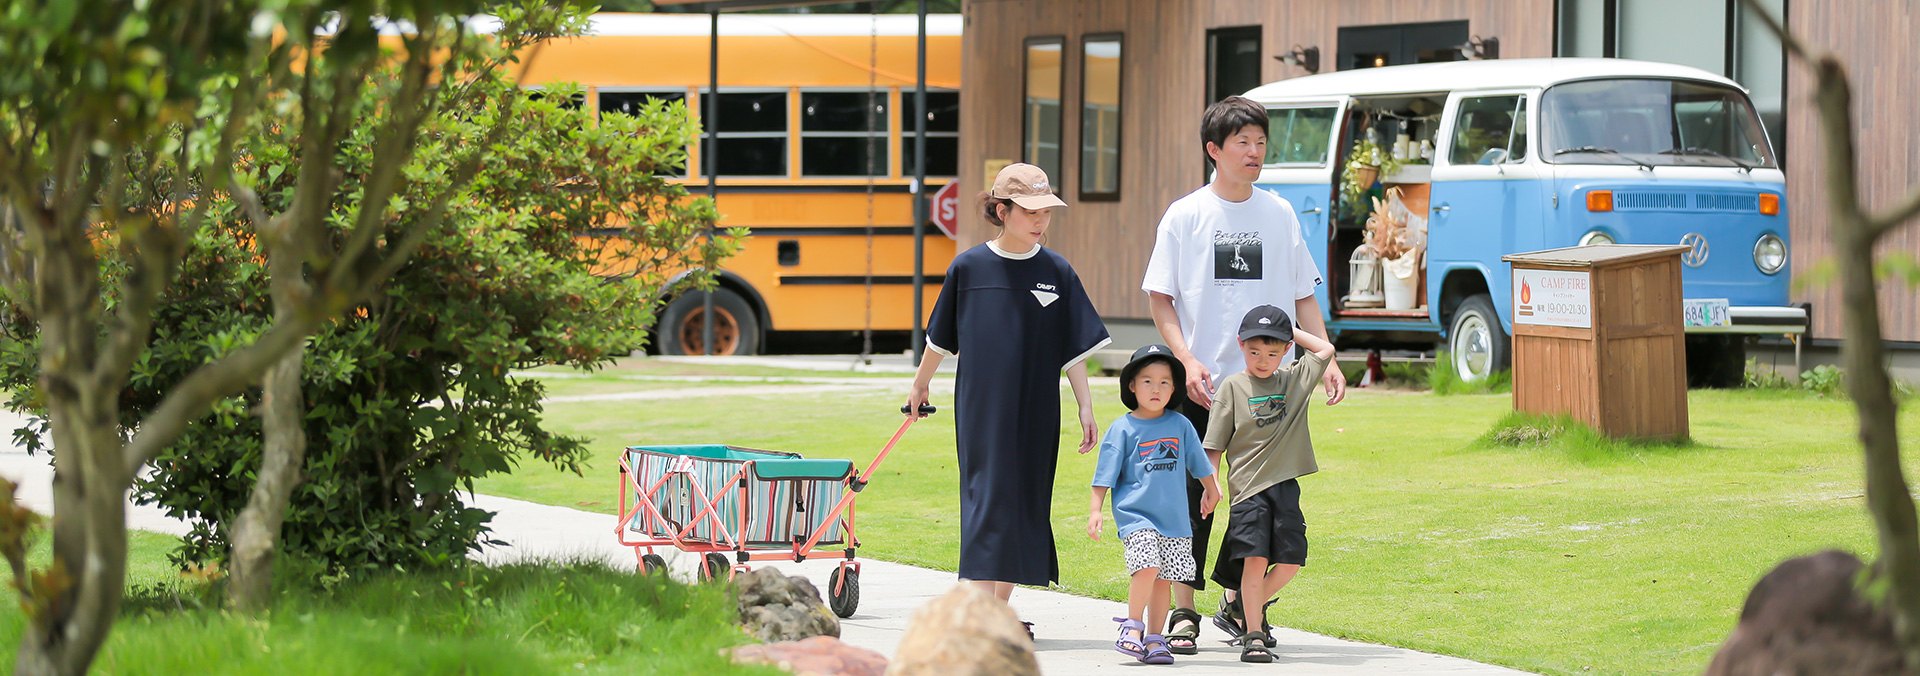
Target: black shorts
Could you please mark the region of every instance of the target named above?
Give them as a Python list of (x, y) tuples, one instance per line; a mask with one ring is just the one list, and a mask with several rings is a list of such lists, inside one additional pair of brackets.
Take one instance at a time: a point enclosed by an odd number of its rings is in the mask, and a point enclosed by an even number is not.
[(1308, 549), (1304, 518), (1299, 506), (1300, 489), (1297, 480), (1291, 479), (1267, 488), (1255, 495), (1232, 505), (1220, 555), (1212, 574), (1212, 580), (1228, 588), (1239, 588), (1243, 573), (1243, 560), (1249, 557), (1264, 557), (1271, 564), (1305, 565)]
[[(1190, 478), (1188, 485), (1188, 502), (1194, 560), (1197, 562), (1195, 579), (1180, 581), (1197, 590), (1205, 590), (1207, 581), (1197, 573), (1207, 559), (1214, 518), (1211, 514), (1201, 515), (1201, 499), (1204, 492), (1204, 484), (1199, 480)], [(1178, 410), (1195, 427), (1198, 437), (1204, 440), (1207, 428), (1209, 409), (1198, 405), (1182, 396)]]

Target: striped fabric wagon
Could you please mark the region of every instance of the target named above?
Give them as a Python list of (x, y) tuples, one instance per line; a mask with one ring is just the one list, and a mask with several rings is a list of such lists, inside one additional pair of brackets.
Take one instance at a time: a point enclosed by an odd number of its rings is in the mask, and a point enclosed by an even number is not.
[[(678, 445), (632, 446), (624, 449), (620, 462), (620, 516), (616, 532), (620, 544), (632, 547), (643, 573), (665, 571), (666, 561), (652, 549), (665, 546), (703, 555), (697, 576), (705, 581), (747, 570), (750, 561), (790, 560), (797, 562), (824, 555), (842, 559), (828, 580), (829, 604), (838, 616), (849, 618), (857, 607), (859, 563), (854, 559), (859, 542), (854, 533), (854, 499), (916, 418), (910, 415), (864, 473), (856, 473), (849, 459), (804, 459), (800, 454), (723, 445)], [(931, 406), (922, 408), (923, 415), (934, 412)]]

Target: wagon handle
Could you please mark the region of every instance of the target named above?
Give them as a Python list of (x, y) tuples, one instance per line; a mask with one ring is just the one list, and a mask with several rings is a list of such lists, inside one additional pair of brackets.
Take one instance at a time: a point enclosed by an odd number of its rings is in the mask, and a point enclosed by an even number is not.
[[(918, 410), (920, 416), (926, 416), (931, 415), (937, 412), (936, 407), (930, 404), (922, 403)], [(911, 415), (908, 405), (903, 405), (900, 410), (902, 414)]]

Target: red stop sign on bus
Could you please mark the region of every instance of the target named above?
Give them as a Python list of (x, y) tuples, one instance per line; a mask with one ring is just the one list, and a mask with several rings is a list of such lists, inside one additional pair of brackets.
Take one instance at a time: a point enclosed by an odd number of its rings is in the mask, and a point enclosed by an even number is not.
[(954, 181), (947, 184), (933, 194), (930, 206), (930, 214), (933, 224), (951, 239), (957, 240), (957, 222), (959, 210), (958, 182)]

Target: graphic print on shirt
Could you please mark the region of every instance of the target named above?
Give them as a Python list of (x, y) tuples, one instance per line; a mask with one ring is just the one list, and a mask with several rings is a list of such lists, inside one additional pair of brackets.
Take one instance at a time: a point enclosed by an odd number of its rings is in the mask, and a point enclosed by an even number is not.
[(1262, 254), (1263, 242), (1258, 231), (1233, 233), (1214, 232), (1214, 276), (1216, 280), (1255, 280), (1263, 278)]
[(1178, 437), (1167, 437), (1140, 442), (1136, 448), (1143, 473), (1150, 473), (1158, 471), (1170, 471), (1179, 469), (1181, 463), (1179, 457), (1180, 445)]
[(1256, 418), (1255, 427), (1263, 427), (1277, 423), (1285, 416), (1286, 406), (1284, 393), (1248, 398), (1248, 407), (1252, 416)]
[(1041, 305), (1042, 307), (1046, 307), (1059, 298), (1058, 290), (1056, 286), (1051, 284), (1037, 283), (1031, 292)]

